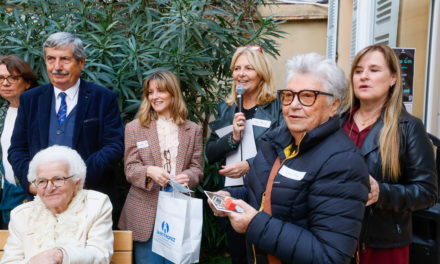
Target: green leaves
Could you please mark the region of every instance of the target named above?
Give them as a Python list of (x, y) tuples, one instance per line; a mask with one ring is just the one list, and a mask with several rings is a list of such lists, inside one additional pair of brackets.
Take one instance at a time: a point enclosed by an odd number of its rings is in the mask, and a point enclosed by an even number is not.
[[(121, 96), (122, 112), (129, 120), (137, 110), (131, 104), (142, 97), (142, 81), (153, 71), (163, 68), (171, 70), (177, 74), (181, 82), (182, 92), (192, 100), (187, 102), (191, 118), (200, 123), (206, 128), (209, 121), (209, 115), (214, 112), (215, 105), (224, 98), (210, 95), (217, 93), (224, 94), (228, 93), (231, 76), (229, 68), (230, 59), (237, 46), (259, 44), (270, 54), (274, 55), (278, 54), (275, 39), (283, 34), (275, 27), (279, 22), (260, 16), (256, 10), (257, 0), (243, 1), (224, 0), (216, 1), (196, 1), (192, 0), (152, 1), (144, 0), (117, 2), (116, 1), (66, 0), (62, 2), (54, 0), (29, 0), (13, 1), (9, 0), (0, 9), (0, 43), (3, 48), (2, 55), (15, 54), (22, 57), (30, 63), (41, 78), (40, 83), (47, 81), (41, 47), (44, 40), (52, 33), (63, 30), (76, 34), (84, 41), (87, 53), (87, 61), (82, 77), (106, 86), (114, 90)], [(204, 106), (199, 102), (210, 102)], [(227, 85), (219, 86), (220, 82)]]
[[(48, 82), (42, 48), (43, 41), (51, 34), (58, 31), (68, 31), (81, 38), (86, 48), (87, 57), (82, 77), (109, 88), (118, 93), (121, 111), (124, 121), (133, 120), (142, 99), (142, 82), (150, 74), (159, 69), (167, 69), (173, 71), (179, 78), (189, 112), (189, 118), (203, 126), (205, 139), (209, 133), (208, 123), (216, 111), (217, 104), (230, 92), (232, 77), (229, 66), (232, 55), (238, 46), (260, 45), (266, 53), (274, 56), (278, 55), (276, 39), (282, 37), (283, 33), (276, 27), (283, 21), (277, 21), (270, 17), (262, 17), (256, 9), (259, 4), (264, 4), (263, 0), (138, 0), (125, 1), (104, 0), (5, 0), (0, 8), (0, 39), (1, 55), (15, 54), (25, 59), (39, 76), (41, 84)], [(221, 179), (217, 173), (218, 168), (212, 166), (206, 168), (203, 188), (216, 189), (221, 185)], [(218, 226), (209, 231), (204, 231), (210, 245), (214, 247), (225, 237), (216, 233)]]

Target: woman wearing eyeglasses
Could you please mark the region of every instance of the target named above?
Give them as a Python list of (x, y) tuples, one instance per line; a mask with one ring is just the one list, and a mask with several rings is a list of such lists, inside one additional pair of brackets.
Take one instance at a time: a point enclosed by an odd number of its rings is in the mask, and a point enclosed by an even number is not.
[(19, 263), (34, 264), (60, 264), (64, 263), (79, 264), (107, 264), (111, 262), (113, 251), (112, 212), (112, 205), (108, 196), (100, 192), (83, 189), (86, 176), (86, 165), (78, 152), (66, 146), (53, 145), (37, 153), (30, 162), (27, 178), (35, 188), (37, 193), (34, 200), (19, 206), (11, 212), (11, 220), (9, 226), (9, 235), (0, 264), (15, 264)]
[[(273, 84), (272, 73), (265, 55), (261, 47), (257, 46), (238, 47), (233, 56), (230, 68), (233, 76), (233, 84), (229, 97), (218, 106), (218, 115), (215, 121), (210, 123), (211, 135), (206, 147), (206, 155), (210, 163), (221, 161), (226, 158), (226, 163), (218, 173), (225, 176), (225, 186), (241, 186), (243, 182), (241, 177), (247, 172), (252, 164), (253, 159), (260, 145), (262, 136), (268, 131), (278, 126), (284, 122), (281, 112), (281, 104), (276, 98), (276, 90)], [(244, 237), (235, 233), (231, 227), (226, 228), (232, 263), (245, 263), (245, 248)], [(238, 112), (237, 88), (240, 84), (244, 88), (242, 112)], [(239, 149), (245, 133), (249, 134), (250, 140), (243, 144), (245, 148)], [(245, 131), (245, 128), (251, 129), (253, 131)]]
[(367, 162), (371, 188), (369, 195), (361, 234), (359, 251), (360, 263), (400, 264), (409, 263), (409, 245), (412, 241), (412, 211), (427, 208), (435, 204), (437, 200), (437, 179), (435, 171), (435, 162), (431, 144), (422, 122), (416, 118), (407, 113), (402, 104), (403, 90), (401, 80), (400, 64), (394, 52), (390, 47), (382, 45), (373, 45), (365, 48), (356, 55), (352, 64), (350, 77), (352, 86), (348, 93), (345, 109), (347, 112), (344, 116), (344, 129), (359, 149)]
[(0, 118), (1, 150), (0, 148), (1, 167), (0, 171), (1, 175), (2, 196), (1, 198), (0, 209), (2, 212), (2, 219), (4, 224), (0, 227), (6, 228), (9, 221), (9, 215), (11, 210), (26, 200), (27, 196), (23, 189), (18, 185), (11, 166), (7, 158), (7, 151), (11, 142), (11, 138), (19, 105), (19, 96), (25, 91), (33, 87), (37, 86), (37, 78), (29, 65), (21, 59), (15, 56), (0, 57), (0, 95), (4, 100), (0, 108)]
[(143, 100), (138, 112), (138, 118), (127, 124), (125, 131), (125, 152), (124, 156), (125, 172), (128, 181), (131, 185), (119, 222), (119, 228), (133, 231), (135, 263), (139, 264), (146, 263), (162, 263), (169, 262), (160, 256), (152, 252), (152, 234), (160, 189), (167, 186), (171, 177), (177, 182), (191, 189), (198, 185), (203, 176), (203, 170), (202, 151), (203, 147), (202, 128), (187, 119), (187, 111), (176, 75), (169, 71), (157, 71), (149, 76), (143, 83)]
[(218, 193), (236, 198), (235, 203), (243, 209), (243, 213), (218, 211), (210, 204), (216, 215), (228, 216), (232, 226), (239, 233), (246, 234), (248, 263), (348, 263), (355, 251), (369, 189), (367, 167), (362, 157), (349, 138), (340, 127), (337, 111), (347, 89), (347, 85), (343, 71), (332, 60), (327, 60), (315, 53), (297, 56), (287, 62), (287, 84), (286, 89), (278, 91), (286, 124), (267, 133), (251, 168), (245, 179), (245, 185), (240, 188), (229, 188)]

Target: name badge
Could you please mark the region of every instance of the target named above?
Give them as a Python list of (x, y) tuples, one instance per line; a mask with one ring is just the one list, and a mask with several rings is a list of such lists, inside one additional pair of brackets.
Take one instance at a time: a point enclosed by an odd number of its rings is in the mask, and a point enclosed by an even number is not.
[(233, 131), (233, 126), (231, 125), (229, 125), (227, 126), (216, 130), (215, 132), (218, 136), (220, 138), (228, 134)]
[(269, 128), (271, 124), (271, 121), (267, 120), (266, 120), (255, 118), (252, 119), (253, 125), (266, 128)]
[(295, 180), (299, 181), (303, 179), (306, 173), (306, 172), (297, 171), (293, 169), (286, 167), (288, 166), (283, 165), (279, 171), (279, 174), (285, 177)]
[(147, 140), (143, 141), (142, 141), (135, 143), (137, 144), (137, 148), (139, 149), (148, 147), (149, 145)]

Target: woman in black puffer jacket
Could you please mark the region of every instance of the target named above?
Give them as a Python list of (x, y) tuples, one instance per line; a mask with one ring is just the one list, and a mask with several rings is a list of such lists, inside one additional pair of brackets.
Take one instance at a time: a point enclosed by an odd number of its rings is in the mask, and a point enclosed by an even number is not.
[(343, 71), (331, 60), (326, 60), (318, 54), (313, 53), (295, 57), (288, 62), (287, 88), (278, 92), (286, 124), (266, 134), (249, 172), (245, 178), (245, 186), (238, 188), (229, 188), (218, 193), (240, 199), (233, 201), (243, 209), (242, 213), (213, 210), (217, 216), (228, 216), (233, 228), (240, 233), (246, 233), (248, 263), (348, 263), (355, 252), (358, 236), (360, 231), (369, 189), (367, 167), (361, 155), (349, 138), (340, 127), (340, 122), (336, 112), (346, 92), (347, 85)]

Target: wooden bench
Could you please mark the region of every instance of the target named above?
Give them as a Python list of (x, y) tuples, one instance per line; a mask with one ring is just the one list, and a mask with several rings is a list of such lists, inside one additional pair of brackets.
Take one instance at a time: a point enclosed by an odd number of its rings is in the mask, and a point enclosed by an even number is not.
[(113, 230), (114, 236), (114, 251), (111, 264), (132, 264), (133, 250), (133, 236), (132, 231)]
[[(126, 231), (114, 230), (114, 251), (111, 264), (132, 264), (133, 248), (133, 238), (132, 231)], [(4, 251), (4, 247), (8, 238), (9, 234), (8, 230), (0, 230), (0, 260), (3, 255)]]
[(9, 234), (8, 230), (0, 230), (0, 260), (3, 256), (4, 251), (4, 247), (6, 243), (7, 239), (9, 235)]

